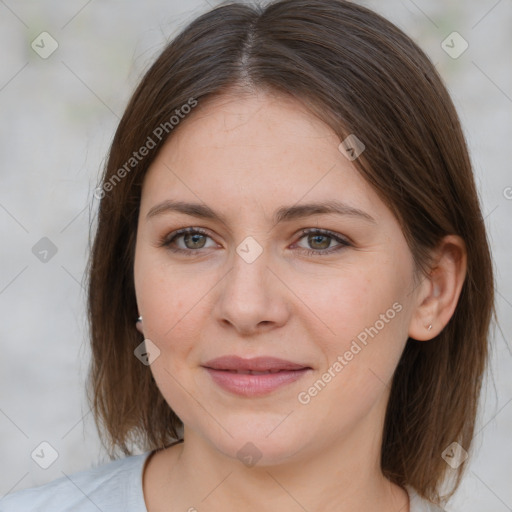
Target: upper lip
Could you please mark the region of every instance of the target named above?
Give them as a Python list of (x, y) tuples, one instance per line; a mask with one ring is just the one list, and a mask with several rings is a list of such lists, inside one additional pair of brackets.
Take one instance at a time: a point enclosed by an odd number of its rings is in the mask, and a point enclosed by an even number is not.
[(299, 370), (311, 367), (289, 361), (273, 357), (266, 357), (244, 358), (237, 356), (231, 355), (229, 356), (223, 356), (208, 361), (201, 366), (208, 368), (218, 370), (222, 370), (255, 371), (259, 372), (266, 371), (289, 370)]

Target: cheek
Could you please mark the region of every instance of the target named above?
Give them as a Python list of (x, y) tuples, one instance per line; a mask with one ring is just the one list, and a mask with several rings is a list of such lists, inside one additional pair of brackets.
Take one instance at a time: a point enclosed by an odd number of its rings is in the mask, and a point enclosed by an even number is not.
[(395, 307), (384, 302), (384, 307), (366, 305), (368, 309), (361, 313), (354, 309), (348, 309), (337, 315), (334, 327), (339, 336), (329, 343), (327, 337), (323, 339), (324, 344), (325, 364), (302, 389), (303, 393), (299, 399), (301, 404), (308, 403), (309, 413), (335, 430), (341, 425), (350, 425), (356, 423), (368, 414), (375, 404), (383, 400), (390, 388), (392, 378), (405, 344), (402, 332), (402, 320), (400, 316), (404, 311), (396, 300)]
[(187, 362), (194, 359), (189, 356), (196, 347), (196, 341), (201, 331), (202, 323), (199, 317), (203, 314), (208, 287), (207, 280), (171, 266), (148, 256), (141, 252), (135, 263), (135, 281), (137, 300), (140, 309), (143, 313), (144, 336), (156, 344), (160, 351), (159, 356), (152, 362), (150, 369), (157, 385), (165, 399), (176, 414), (185, 422), (192, 422), (190, 403), (190, 396), (186, 390), (194, 389), (193, 374)]
[(134, 273), (135, 287), (138, 307), (143, 317), (144, 334), (148, 339), (161, 338), (161, 333), (171, 329), (174, 322), (174, 316), (183, 316), (183, 303), (182, 294), (172, 293), (176, 286), (169, 277), (172, 275), (152, 255), (150, 249), (137, 247), (135, 256)]
[(406, 311), (404, 300), (407, 281), (407, 269), (404, 265), (401, 270), (388, 260), (383, 260), (381, 264), (348, 272), (341, 272), (318, 288), (314, 294), (304, 281), (298, 294), (303, 293), (304, 303), (311, 304), (314, 315), (308, 314), (311, 321), (305, 322), (309, 337), (322, 352), (324, 356), (324, 366), (320, 371), (331, 373), (325, 377), (333, 393), (349, 397), (354, 392), (363, 399), (365, 394), (370, 401), (391, 378), (406, 341)]
[(135, 279), (137, 302), (143, 313), (144, 335), (157, 344), (163, 355), (167, 353), (186, 353), (191, 350), (202, 329), (210, 292), (218, 280), (211, 272), (202, 272), (195, 268), (186, 269), (184, 265), (174, 266), (165, 261), (165, 256), (150, 254), (141, 250), (135, 263)]
[(183, 331), (189, 329), (193, 326), (194, 304), (198, 289), (190, 283), (183, 283), (180, 278), (171, 278), (169, 272), (159, 273), (155, 267), (147, 273), (143, 283), (140, 287), (138, 295), (141, 305), (144, 311), (144, 321), (145, 333), (149, 338), (154, 337), (159, 346), (167, 346), (181, 334), (181, 339), (187, 339), (183, 335)]
[(344, 351), (349, 344), (351, 339), (356, 337), (364, 328), (372, 325), (379, 319), (379, 315), (390, 309), (399, 296), (397, 284), (389, 280), (384, 280), (383, 275), (391, 275), (382, 267), (371, 266), (372, 268), (357, 268), (343, 269), (336, 272), (330, 272), (324, 276), (312, 278), (304, 275), (296, 275), (294, 282), (294, 291), (299, 300), (296, 304), (304, 310), (300, 315), (307, 329), (314, 330), (316, 335), (311, 339), (318, 340), (316, 344), (321, 344), (324, 351), (332, 356), (333, 352)]

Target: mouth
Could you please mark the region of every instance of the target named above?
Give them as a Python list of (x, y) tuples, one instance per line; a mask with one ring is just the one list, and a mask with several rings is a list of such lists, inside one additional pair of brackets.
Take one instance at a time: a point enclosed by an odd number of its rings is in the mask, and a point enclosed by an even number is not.
[(291, 384), (302, 378), (305, 374), (312, 370), (310, 366), (272, 357), (260, 357), (247, 359), (236, 356), (225, 356), (208, 361), (202, 366), (209, 374), (215, 384), (224, 390), (237, 395), (246, 397), (266, 395), (286, 385)]
[(245, 370), (234, 370), (222, 369), (218, 369), (216, 370), (239, 374), (259, 375), (263, 375), (285, 371), (290, 371), (281, 369), (265, 371)]
[(252, 372), (259, 373), (275, 373), (281, 371), (287, 371), (300, 370), (306, 368), (310, 368), (309, 366), (282, 359), (271, 357), (244, 358), (232, 355), (219, 357), (206, 362), (203, 366), (210, 369), (218, 370), (242, 373)]

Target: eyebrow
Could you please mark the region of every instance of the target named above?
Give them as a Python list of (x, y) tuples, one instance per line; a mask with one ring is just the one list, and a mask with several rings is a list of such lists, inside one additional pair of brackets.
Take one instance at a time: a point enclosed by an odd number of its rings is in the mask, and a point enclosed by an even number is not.
[[(280, 207), (275, 213), (273, 219), (274, 224), (285, 222), (320, 214), (332, 214), (356, 217), (375, 224), (377, 223), (373, 217), (364, 211), (336, 200), (327, 201)], [(146, 216), (146, 221), (158, 215), (170, 212), (177, 212), (200, 218), (217, 220), (227, 225), (225, 217), (204, 204), (170, 200), (166, 200), (150, 208)]]

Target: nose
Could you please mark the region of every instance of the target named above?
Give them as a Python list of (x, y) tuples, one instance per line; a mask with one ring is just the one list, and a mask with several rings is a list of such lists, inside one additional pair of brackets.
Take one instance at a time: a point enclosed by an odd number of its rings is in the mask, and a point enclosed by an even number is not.
[(256, 260), (249, 263), (236, 253), (234, 257), (233, 267), (220, 285), (218, 300), (215, 301), (214, 312), (215, 317), (225, 328), (230, 327), (236, 330), (239, 335), (248, 336), (267, 331), (283, 326), (287, 322), (290, 312), (290, 299), (287, 295), (287, 289), (280, 280), (276, 278), (276, 272), (267, 255), (265, 250)]

